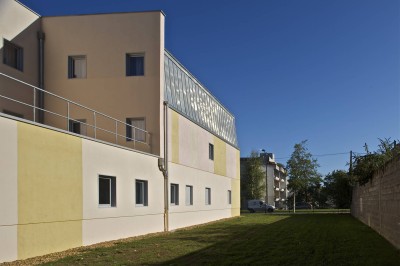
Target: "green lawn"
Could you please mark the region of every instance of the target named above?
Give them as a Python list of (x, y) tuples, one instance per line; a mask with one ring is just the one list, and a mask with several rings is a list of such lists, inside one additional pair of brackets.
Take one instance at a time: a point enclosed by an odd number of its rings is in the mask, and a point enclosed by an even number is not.
[(206, 264), (221, 265), (235, 264), (246, 265), (254, 264), (271, 265), (352, 265), (400, 265), (400, 251), (396, 249), (371, 229), (347, 214), (284, 215), (244, 214), (240, 217), (193, 228), (155, 236), (151, 236), (138, 240), (116, 243), (106, 248), (85, 249), (76, 255), (51, 263), (51, 265), (124, 265), (141, 264), (152, 265), (157, 264), (180, 265)]

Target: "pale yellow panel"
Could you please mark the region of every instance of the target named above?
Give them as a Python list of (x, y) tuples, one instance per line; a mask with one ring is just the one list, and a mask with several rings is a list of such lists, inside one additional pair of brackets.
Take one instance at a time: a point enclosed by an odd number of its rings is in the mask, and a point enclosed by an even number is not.
[[(82, 216), (82, 146), (80, 138), (19, 122), (18, 127), (18, 218), (19, 222), (18, 231), (18, 258), (25, 258), (31, 255), (33, 249), (36, 255), (60, 250), (60, 243), (66, 243), (63, 247), (73, 247), (82, 242), (82, 228), (81, 224)], [(25, 226), (33, 223), (38, 224), (37, 226)], [(78, 221), (71, 224), (70, 221)], [(67, 243), (75, 243), (71, 245)]]
[(46, 223), (23, 225), (18, 225), (18, 259), (22, 259), (65, 250), (70, 248), (82, 246), (82, 240), (78, 237), (82, 230), (82, 221), (73, 221), (71, 222)]
[(171, 110), (171, 124), (172, 128), (171, 132), (172, 144), (171, 150), (172, 148), (172, 159), (171, 157), (172, 162), (177, 163), (179, 163), (179, 114)]
[(234, 216), (239, 216), (240, 214), (240, 179), (233, 179), (231, 180), (232, 196), (232, 202), (231, 207), (232, 207), (231, 211), (231, 215)]
[(226, 143), (217, 137), (214, 136), (214, 173), (219, 175), (226, 176)]

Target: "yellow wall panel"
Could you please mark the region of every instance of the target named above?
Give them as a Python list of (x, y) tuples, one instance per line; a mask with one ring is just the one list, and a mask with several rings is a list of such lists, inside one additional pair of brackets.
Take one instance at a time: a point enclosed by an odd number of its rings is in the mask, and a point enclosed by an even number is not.
[(226, 143), (217, 137), (214, 136), (214, 173), (219, 175), (226, 176)]
[(172, 159), (171, 157), (172, 162), (177, 163), (179, 163), (179, 114), (174, 111), (171, 110), (171, 124), (172, 131), (171, 129), (172, 148), (171, 146), (172, 152)]
[(75, 247), (82, 246), (82, 220), (77, 221), (48, 223), (44, 223), (23, 225), (18, 225), (18, 259), (23, 259), (40, 255), (61, 251)]
[(240, 214), (240, 150), (237, 150), (236, 159), (236, 179), (232, 179), (232, 216), (239, 216)]
[(19, 259), (43, 254), (60, 250), (60, 243), (63, 249), (82, 245), (82, 227), (81, 223), (83, 210), (82, 171), (82, 144), (80, 138), (47, 129), (18, 122), (18, 233), (18, 255)]

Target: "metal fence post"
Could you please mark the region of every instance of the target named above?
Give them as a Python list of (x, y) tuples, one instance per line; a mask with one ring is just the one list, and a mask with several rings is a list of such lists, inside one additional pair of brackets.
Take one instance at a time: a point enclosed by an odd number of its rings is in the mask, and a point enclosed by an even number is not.
[(32, 88), (34, 89), (33, 94), (33, 121), (36, 122), (36, 88)]
[(96, 140), (96, 114), (97, 113), (93, 112), (94, 122), (94, 137)]
[(69, 124), (70, 116), (70, 106), (68, 101), (67, 103), (67, 130), (70, 131), (70, 122)]

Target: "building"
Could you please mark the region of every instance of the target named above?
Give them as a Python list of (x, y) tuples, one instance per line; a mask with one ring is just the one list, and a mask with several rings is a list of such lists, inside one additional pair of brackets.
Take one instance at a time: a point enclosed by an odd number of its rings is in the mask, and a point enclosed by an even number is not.
[[(261, 168), (262, 172), (265, 174), (265, 178), (263, 181), (263, 194), (261, 199), (267, 203), (276, 207), (280, 209), (287, 209), (287, 199), (288, 195), (287, 182), (287, 173), (283, 165), (275, 161), (275, 157), (273, 153), (260, 152)], [(240, 158), (242, 182), (246, 182), (245, 178), (246, 174), (246, 169), (245, 165), (249, 158), (244, 157)], [(241, 203), (243, 209), (247, 208), (246, 201), (251, 199), (246, 199), (244, 191), (241, 191)]]
[(42, 17), (16, 1), (0, 0), (0, 107), (0, 200), (4, 203), (0, 207), (0, 262), (27, 258), (80, 246), (155, 232), (166, 231), (211, 221), (240, 215), (240, 154), (237, 141), (234, 116), (164, 47), (164, 15), (162, 11), (47, 17)]

